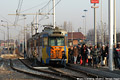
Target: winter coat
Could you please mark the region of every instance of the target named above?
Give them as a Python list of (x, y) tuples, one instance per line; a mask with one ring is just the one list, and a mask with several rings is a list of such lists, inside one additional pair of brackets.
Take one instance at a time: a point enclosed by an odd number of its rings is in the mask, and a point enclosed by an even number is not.
[(105, 50), (101, 49), (101, 55), (102, 57), (106, 57), (107, 56), (106, 53), (105, 49), (103, 49)]
[(65, 54), (62, 54), (62, 59), (66, 59), (67, 58)]
[(98, 49), (94, 49), (94, 52), (92, 53), (93, 57), (98, 57)]
[(73, 55), (73, 49), (69, 48), (69, 53), (68, 51), (69, 55)]
[(120, 57), (120, 48), (118, 48), (116, 49), (118, 57), (119, 59)]
[(81, 54), (83, 59), (86, 59), (87, 58), (87, 54), (88, 52), (86, 47), (85, 47), (81, 49)]
[(78, 53), (80, 56), (81, 52), (81, 47), (78, 47)]
[(78, 48), (77, 47), (73, 49), (73, 55), (77, 57), (78, 55)]
[(87, 53), (88, 59), (92, 59), (91, 51), (92, 50), (88, 49), (88, 55)]

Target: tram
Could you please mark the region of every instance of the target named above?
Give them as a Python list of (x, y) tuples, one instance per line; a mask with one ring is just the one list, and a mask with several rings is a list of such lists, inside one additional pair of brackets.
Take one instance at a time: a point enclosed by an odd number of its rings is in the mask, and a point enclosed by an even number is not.
[(35, 58), (39, 61), (44, 64), (50, 64), (52, 61), (52, 63), (56, 63), (61, 62), (62, 56), (62, 52), (65, 51), (65, 54), (67, 58), (66, 61), (67, 64), (68, 62), (68, 36), (67, 31), (64, 30), (59, 28), (59, 27), (52, 28), (54, 27), (51, 26), (45, 26), (41, 33), (36, 33), (36, 34), (31, 37), (33, 38), (28, 39), (27, 42), (27, 53), (26, 53), (28, 58)]

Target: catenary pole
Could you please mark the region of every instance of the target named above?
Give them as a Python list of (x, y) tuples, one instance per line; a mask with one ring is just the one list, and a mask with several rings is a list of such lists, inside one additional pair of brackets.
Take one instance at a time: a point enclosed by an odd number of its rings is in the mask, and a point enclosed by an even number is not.
[(34, 31), (33, 32), (33, 36), (35, 33), (35, 17), (34, 15), (33, 23)]
[(108, 0), (108, 18), (109, 32), (109, 70), (112, 71), (113, 71), (113, 0)]
[(102, 45), (104, 45), (104, 37), (103, 36), (104, 34), (103, 31), (104, 33), (103, 28), (103, 23), (102, 16), (103, 18), (102, 13), (102, 0), (101, 1), (101, 35)]
[(36, 33), (38, 33), (38, 26), (39, 28), (38, 19), (38, 15), (36, 13), (37, 17), (37, 29)]
[[(94, 8), (94, 33), (95, 34), (94, 39), (94, 45), (97, 45), (97, 34), (96, 21), (96, 8)], [(96, 6), (96, 3), (94, 3), (94, 7)]]
[(114, 0), (114, 45), (116, 45), (116, 0)]
[(53, 26), (55, 29), (55, 0), (53, 0)]
[(85, 9), (84, 11), (85, 13), (85, 37), (86, 35), (86, 20), (87, 16), (86, 18), (86, 12), (89, 11)]

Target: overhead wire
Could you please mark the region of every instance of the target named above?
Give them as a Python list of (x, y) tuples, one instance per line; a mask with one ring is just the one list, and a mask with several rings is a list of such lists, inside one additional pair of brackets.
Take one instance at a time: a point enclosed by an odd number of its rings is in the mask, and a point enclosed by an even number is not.
[[(54, 7), (55, 7), (62, 1), (60, 0), (54, 5), (56, 6), (52, 7), (53, 8), (49, 10), (48, 13), (52, 11)], [(47, 15), (44, 15), (39, 21), (39, 22), (44, 19)]]
[[(49, 5), (52, 0), (48, 0), (50, 1), (44, 6), (40, 9), (39, 9), (38, 13), (40, 13), (40, 11), (41, 11), (48, 5)], [(36, 20), (37, 16), (37, 14), (35, 17)], [(33, 19), (32, 23), (34, 21)]]
[(17, 15), (16, 16), (14, 24), (15, 26), (17, 24), (19, 17), (19, 16), (21, 9), (23, 1), (24, 0), (19, 0), (18, 7), (16, 11), (16, 14), (19, 14)]
[[(20, 0), (19, 1), (18, 6), (16, 10), (16, 14), (17, 14), (18, 14), (18, 10), (20, 6)], [(17, 19), (18, 15), (17, 15), (16, 15), (15, 19), (14, 24), (15, 26)]]
[(48, 4), (49, 6), (49, 4), (51, 1), (52, 0), (48, 0), (50, 1), (44, 6), (40, 9), (38, 10), (43, 10)]
[(0, 16), (6, 20), (10, 23), (13, 24), (13, 23), (6, 18), (1, 15)]
[(45, 2), (40, 4), (39, 4), (30, 8), (26, 9), (22, 11), (21, 12), (21, 13), (27, 11), (28, 11), (35, 8), (40, 6), (44, 4), (45, 3), (47, 2)]

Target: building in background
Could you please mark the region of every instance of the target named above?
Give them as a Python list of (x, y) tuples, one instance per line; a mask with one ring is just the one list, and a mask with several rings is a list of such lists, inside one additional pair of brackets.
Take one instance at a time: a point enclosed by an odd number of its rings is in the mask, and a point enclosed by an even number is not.
[(81, 32), (68, 32), (68, 46), (72, 46), (72, 44), (75, 45), (81, 44), (85, 42), (86, 38)]

